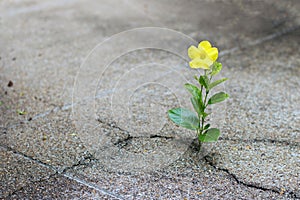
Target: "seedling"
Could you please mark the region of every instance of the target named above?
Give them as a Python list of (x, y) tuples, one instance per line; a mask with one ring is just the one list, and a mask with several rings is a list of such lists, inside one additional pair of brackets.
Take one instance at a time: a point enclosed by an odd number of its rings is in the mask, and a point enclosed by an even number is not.
[(199, 42), (198, 48), (194, 46), (189, 47), (188, 51), (188, 55), (192, 61), (188, 62), (190, 67), (195, 69), (199, 68), (204, 69), (204, 75), (194, 76), (199, 86), (188, 83), (184, 85), (187, 90), (192, 94), (191, 101), (195, 112), (189, 110), (185, 108), (175, 108), (168, 111), (168, 115), (171, 120), (176, 124), (180, 126), (191, 130), (195, 130), (196, 132), (200, 147), (203, 142), (216, 142), (220, 135), (220, 130), (216, 128), (211, 128), (209, 123), (206, 123), (208, 117), (211, 113), (205, 112), (209, 105), (219, 103), (227, 99), (230, 96), (224, 92), (220, 92), (216, 93), (211, 96), (209, 94), (213, 88), (227, 80), (227, 78), (223, 78), (218, 80), (213, 81), (213, 77), (218, 74), (219, 74), (222, 68), (222, 63), (217, 62), (218, 54), (218, 49), (211, 46), (210, 42), (206, 41)]
[(28, 113), (26, 111), (22, 110), (17, 110), (17, 113), (20, 115), (26, 115)]

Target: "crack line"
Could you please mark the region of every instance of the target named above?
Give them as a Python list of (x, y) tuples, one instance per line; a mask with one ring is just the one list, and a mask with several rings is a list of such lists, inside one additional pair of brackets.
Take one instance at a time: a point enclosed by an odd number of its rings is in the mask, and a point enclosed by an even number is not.
[[(48, 176), (43, 177), (35, 181), (30, 181), (30, 184), (32, 184), (37, 183), (41, 183), (47, 180), (48, 180), (58, 174), (56, 173), (58, 172), (51, 174)], [(25, 184), (27, 185), (22, 186), (19, 188), (15, 190), (6, 196), (6, 198), (11, 198), (12, 196), (18, 194), (16, 193), (22, 190), (29, 185), (29, 184)]]
[[(0, 147), (1, 148), (5, 149), (6, 151), (10, 151), (17, 155), (18, 155), (26, 159), (28, 159), (34, 162), (43, 167), (45, 167), (49, 169), (52, 169), (55, 173), (52, 174), (47, 177), (43, 177), (36, 181), (31, 181), (25, 186), (23, 186), (17, 189), (8, 195), (8, 197), (10, 197), (20, 191), (26, 187), (30, 184), (35, 183), (42, 182), (56, 175), (60, 175), (65, 177), (78, 183), (84, 185), (97, 191), (103, 194), (108, 195), (115, 198), (123, 200), (123, 199), (125, 199), (118, 195), (101, 188), (96, 185), (94, 185), (83, 180), (79, 178), (71, 176), (70, 174), (67, 174), (67, 171), (74, 168), (78, 166), (87, 166), (92, 160), (96, 160), (93, 156), (89, 155), (80, 160), (79, 162), (69, 167), (67, 167), (61, 171), (60, 171), (55, 167), (41, 161), (16, 150), (15, 150), (10, 147), (1, 144)], [(90, 160), (87, 163), (86, 160)]]
[[(102, 120), (98, 118), (97, 121), (103, 124), (109, 128), (115, 128), (122, 132), (126, 134), (126, 137), (119, 139), (115, 142), (112, 143), (115, 145), (120, 145), (121, 143), (125, 143), (125, 147), (127, 144), (127, 142), (133, 139), (140, 138), (151, 138), (149, 139), (158, 138), (162, 138), (167, 140), (171, 139), (175, 139), (174, 138), (173, 136), (167, 136), (155, 134), (148, 137), (144, 136), (132, 136), (129, 131), (125, 130), (117, 125), (113, 122), (110, 123)], [(160, 131), (165, 127), (164, 125)]]
[[(208, 156), (205, 156), (204, 159), (207, 163), (215, 169), (218, 170), (222, 171), (229, 175), (233, 180), (237, 182), (237, 183), (247, 187), (258, 189), (260, 190), (273, 192), (278, 194), (282, 196), (282, 192), (274, 189), (267, 188), (244, 182), (238, 179), (238, 178), (235, 174), (231, 173), (228, 169), (224, 168), (222, 168), (218, 167), (211, 162), (208, 158)], [(292, 191), (287, 191), (285, 192), (289, 197), (294, 198), (298, 198), (296, 193), (295, 193)]]
[(97, 185), (87, 182), (81, 179), (74, 176), (72, 176), (69, 174), (66, 173), (62, 175), (67, 178), (68, 178), (88, 187), (98, 191), (106, 195), (108, 195), (115, 198), (123, 200), (124, 198), (120, 196), (110, 192), (107, 190), (99, 188)]

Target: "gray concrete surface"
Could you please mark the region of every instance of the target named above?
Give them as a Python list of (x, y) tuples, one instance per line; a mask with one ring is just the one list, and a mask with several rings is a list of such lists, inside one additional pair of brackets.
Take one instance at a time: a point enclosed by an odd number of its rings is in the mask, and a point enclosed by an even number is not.
[[(209, 0), (173, 1), (169, 0), (152, 2), (132, 0), (125, 1), (37, 1), (33, 0), (19, 1), (1, 1), (0, 6), (0, 139), (1, 151), (0, 192), (1, 198), (14, 199), (234, 199), (300, 199), (300, 106), (300, 65), (299, 48), (300, 4), (298, 0), (276, 1), (219, 1)], [(96, 101), (98, 106), (95, 112), (100, 119), (92, 121), (99, 125), (94, 133), (106, 134), (109, 140), (100, 153), (88, 146), (72, 119), (72, 94), (76, 75), (85, 56), (99, 43), (113, 35), (125, 30), (147, 26), (158, 26), (177, 30), (199, 41), (207, 38), (220, 49), (224, 70), (222, 76), (231, 79), (223, 85), (231, 97), (226, 103), (213, 109), (219, 116), (213, 115), (211, 123), (221, 127), (222, 135), (218, 144), (204, 146), (205, 153), (198, 155), (193, 147), (191, 133), (175, 127), (167, 119), (163, 111), (178, 104), (176, 97), (165, 88), (141, 87), (131, 96), (134, 121), (129, 121), (122, 117), (115, 125), (111, 119), (108, 97), (104, 96)], [(154, 62), (179, 68), (179, 72), (192, 81), (184, 61), (168, 52), (146, 49), (129, 53), (114, 61), (102, 84), (108, 89), (125, 67)], [(184, 80), (173, 80), (174, 74), (160, 69), (150, 77), (165, 84), (181, 84)], [(187, 95), (181, 87), (177, 87), (174, 94)], [(116, 98), (132, 94), (125, 90), (119, 93)], [(138, 109), (143, 107), (148, 115), (141, 115)], [(25, 111), (25, 115), (19, 115), (16, 110)], [(151, 113), (153, 106), (159, 107), (155, 112)], [(186, 139), (180, 138), (180, 134), (187, 135)], [(122, 163), (125, 159), (129, 162), (126, 166)], [(128, 130), (128, 124), (136, 129)], [(135, 170), (140, 166), (147, 170)], [(8, 88), (9, 80), (14, 83)], [(84, 104), (79, 109), (86, 109)], [(145, 137), (152, 134), (156, 137)], [(149, 115), (154, 121), (148, 120)]]

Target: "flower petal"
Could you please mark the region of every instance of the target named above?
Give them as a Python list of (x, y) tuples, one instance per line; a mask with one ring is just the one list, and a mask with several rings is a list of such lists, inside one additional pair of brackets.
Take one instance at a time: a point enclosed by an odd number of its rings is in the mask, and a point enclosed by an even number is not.
[(190, 46), (188, 50), (188, 56), (192, 59), (194, 59), (200, 56), (200, 50), (198, 48), (194, 46)]
[(218, 57), (218, 49), (215, 47), (208, 49), (206, 53), (207, 53), (210, 58), (214, 61), (216, 61)]
[(199, 50), (201, 48), (206, 51), (212, 47), (209, 41), (201, 41), (198, 46)]
[(205, 60), (198, 58), (196, 58), (189, 62), (190, 67), (193, 68), (199, 68), (206, 69), (210, 69), (210, 66), (213, 62), (208, 59), (203, 59)]

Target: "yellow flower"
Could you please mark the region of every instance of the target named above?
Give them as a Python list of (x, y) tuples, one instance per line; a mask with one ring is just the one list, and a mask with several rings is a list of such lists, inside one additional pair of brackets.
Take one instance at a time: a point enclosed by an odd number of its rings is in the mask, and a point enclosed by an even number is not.
[(218, 50), (216, 47), (212, 47), (209, 41), (201, 41), (198, 46), (198, 48), (194, 46), (189, 47), (188, 52), (188, 56), (192, 59), (189, 63), (189, 64), (191, 68), (195, 68), (210, 69), (210, 66), (217, 60), (218, 56)]

